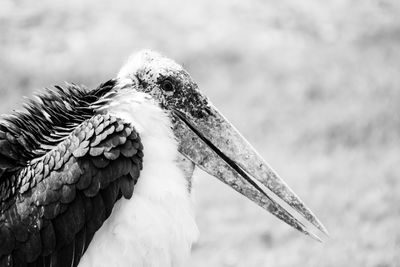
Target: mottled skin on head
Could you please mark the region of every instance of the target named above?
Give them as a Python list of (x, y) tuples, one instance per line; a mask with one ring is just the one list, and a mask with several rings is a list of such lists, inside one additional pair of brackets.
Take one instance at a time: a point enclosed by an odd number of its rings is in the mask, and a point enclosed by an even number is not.
[(164, 57), (159, 54), (149, 50), (145, 50), (132, 56), (120, 71), (117, 78), (122, 80), (127, 78), (139, 82), (138, 90), (149, 94), (165, 109), (171, 111), (179, 111), (186, 115), (190, 115), (196, 118), (200, 119), (205, 116), (210, 115), (207, 98), (198, 90), (198, 86), (192, 79), (188, 72), (182, 68), (183, 67), (170, 59)]

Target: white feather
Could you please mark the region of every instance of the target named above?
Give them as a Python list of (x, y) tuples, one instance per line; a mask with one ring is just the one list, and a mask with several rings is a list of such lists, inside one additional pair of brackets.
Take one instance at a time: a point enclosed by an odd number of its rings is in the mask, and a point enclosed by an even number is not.
[(80, 262), (80, 267), (123, 266), (185, 266), (190, 253), (192, 243), (198, 239), (198, 231), (194, 218), (191, 199), (188, 189), (188, 185), (183, 172), (176, 162), (178, 157), (177, 144), (172, 131), (169, 117), (153, 100), (149, 95), (131, 89), (122, 95), (115, 101), (104, 107), (104, 111), (117, 116), (134, 125), (140, 136), (144, 147), (143, 169), (134, 190), (134, 194), (130, 200), (120, 199), (115, 205), (111, 215), (95, 235), (88, 249)]

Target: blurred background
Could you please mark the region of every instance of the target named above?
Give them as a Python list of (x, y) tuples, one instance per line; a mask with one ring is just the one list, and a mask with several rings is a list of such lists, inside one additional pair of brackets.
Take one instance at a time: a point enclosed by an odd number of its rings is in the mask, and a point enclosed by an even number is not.
[(22, 96), (32, 96), (35, 91), (66, 81), (93, 87), (113, 77), (130, 53), (145, 48), (155, 49), (183, 64), (214, 103), (253, 144), (274, 168), (315, 212), (332, 234), (322, 245), (300, 234), (215, 179), (198, 171), (195, 183), (196, 215), (201, 234), (199, 242), (194, 246), (191, 266), (400, 266), (400, 2), (396, 0), (332, 0), (328, 1), (310, 0), (261, 0), (183, 1), (80, 0), (56, 1), (0, 0), (0, 113), (7, 113), (21, 106)]

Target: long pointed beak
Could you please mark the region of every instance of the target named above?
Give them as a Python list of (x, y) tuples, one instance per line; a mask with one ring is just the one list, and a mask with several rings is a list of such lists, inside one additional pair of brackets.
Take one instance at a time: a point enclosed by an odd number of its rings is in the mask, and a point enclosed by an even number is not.
[[(179, 151), (191, 160), (199, 167), (211, 175), (216, 177), (259, 205), (280, 219), (298, 230), (319, 240), (319, 238), (310, 232), (305, 225), (296, 218), (300, 216), (327, 235), (327, 230), (317, 218), (293, 192), (288, 186), (264, 160), (257, 152), (223, 115), (206, 99), (207, 106), (203, 108), (207, 111), (199, 118), (188, 112), (176, 110), (173, 111), (174, 123), (174, 131), (179, 141)], [(283, 208), (285, 204), (289, 208)]]

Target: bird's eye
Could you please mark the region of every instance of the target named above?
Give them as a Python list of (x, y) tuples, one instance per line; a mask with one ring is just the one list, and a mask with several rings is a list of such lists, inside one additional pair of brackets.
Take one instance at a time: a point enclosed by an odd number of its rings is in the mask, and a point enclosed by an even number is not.
[(171, 80), (167, 79), (163, 81), (161, 85), (162, 90), (166, 91), (167, 92), (171, 92), (175, 90), (175, 86), (173, 82)]

